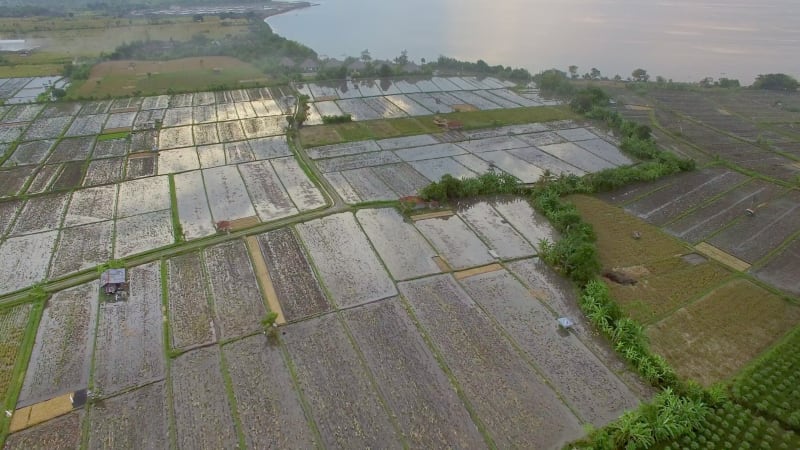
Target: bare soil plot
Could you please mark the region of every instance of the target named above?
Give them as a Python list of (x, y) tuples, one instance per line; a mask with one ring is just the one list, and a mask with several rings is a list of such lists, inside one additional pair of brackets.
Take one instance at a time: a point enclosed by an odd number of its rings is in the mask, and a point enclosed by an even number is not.
[(166, 110), (163, 119), (163, 127), (172, 127), (192, 125), (193, 121), (193, 109), (190, 107), (182, 107), (178, 108), (171, 108)]
[(451, 267), (458, 270), (488, 264), (495, 261), (486, 245), (465, 224), (460, 217), (455, 215), (448, 217), (427, 219), (418, 221), (415, 224), (425, 237), (429, 240)]
[(131, 134), (131, 141), (130, 150), (131, 152), (142, 151), (148, 151), (157, 150), (158, 132), (154, 130), (144, 130), (142, 131), (138, 131)]
[(455, 391), (400, 303), (399, 298), (385, 301), (346, 311), (345, 318), (388, 405), (398, 419), (399, 426), (412, 448), (486, 448), (482, 437)]
[[(269, 117), (263, 117), (247, 119), (241, 121), (241, 124), (248, 139), (252, 139), (280, 135), (285, 134), (287, 125), (286, 119), (282, 116), (273, 116)], [(238, 133), (238, 130), (235, 129), (230, 132)], [(240, 136), (239, 134), (235, 134), (236, 137)], [(221, 137), (222, 135), (222, 131), (220, 131)]]
[(195, 125), (193, 128), (194, 143), (197, 145), (206, 145), (219, 143), (220, 141), (217, 131), (217, 127), (216, 123), (205, 123), (203, 124)]
[(428, 146), (440, 143), (433, 135), (428, 134), (420, 135), (383, 139), (376, 141), (376, 143), (381, 150), (396, 150), (414, 147)]
[(259, 116), (254, 109), (252, 104), (248, 101), (241, 101), (234, 103), (235, 108), (238, 115), (240, 119), (253, 118)]
[(225, 143), (223, 145), (226, 155), (226, 160), (228, 164), (235, 164), (253, 161), (255, 159), (253, 154), (247, 141), (237, 141), (239, 142)]
[(0, 198), (5, 197), (12, 197), (17, 195), (22, 189), (30, 177), (34, 174), (36, 167), (34, 166), (22, 166), (0, 171)]
[(81, 115), (76, 117), (67, 131), (66, 131), (65, 136), (88, 136), (100, 134), (108, 117), (108, 114), (99, 114), (95, 115)]
[(274, 136), (257, 139), (254, 139), (249, 141), (250, 146), (257, 160), (269, 159), (286, 156), (291, 156), (292, 152), (285, 136)]
[(492, 151), (505, 150), (526, 147), (529, 145), (521, 140), (513, 136), (499, 136), (497, 137), (492, 137), (479, 139), (475, 139), (459, 142), (458, 146), (463, 148), (473, 153), (480, 153)]
[(200, 169), (200, 165), (198, 157), (194, 147), (188, 147), (179, 149), (162, 151), (158, 153), (158, 174), (163, 175)]
[(615, 165), (601, 158), (571, 142), (547, 145), (539, 145), (538, 148), (547, 153), (569, 164), (589, 173), (597, 172), (606, 169), (615, 167)]
[(186, 126), (171, 128), (165, 128), (160, 130), (158, 140), (158, 146), (160, 150), (185, 147), (194, 146), (192, 131), (193, 126)]
[(109, 111), (112, 101), (110, 100), (99, 100), (95, 101), (92, 101), (84, 104), (79, 114), (82, 115), (92, 115), (106, 113)]
[(119, 157), (124, 156), (128, 153), (129, 142), (125, 139), (114, 139), (110, 140), (106, 140), (97, 142), (92, 153), (92, 158), (95, 159), (111, 157)]
[(60, 137), (67, 125), (72, 121), (72, 117), (66, 116), (61, 117), (45, 118), (41, 118), (33, 122), (28, 129), (24, 136), (24, 140), (28, 140), (51, 139)]
[[(540, 106), (542, 103), (521, 96), (512, 91), (508, 89), (496, 89), (498, 90), (485, 91), (485, 93), (490, 93), (495, 96), (500, 97), (524, 107)], [(490, 100), (495, 97), (489, 97)], [(482, 92), (481, 95), (485, 95)]]
[(10, 162), (16, 165), (22, 165), (39, 164), (43, 162), (49, 153), (55, 141), (53, 140), (40, 140), (36, 141), (22, 143), (17, 146), (13, 153), (4, 164), (4, 166), (8, 166)]
[(321, 277), (339, 307), (348, 307), (393, 296), (397, 292), (391, 279), (386, 272), (372, 249), (367, 238), (360, 229), (353, 215), (349, 213), (341, 213), (297, 225), (298, 233), (305, 243)]
[(174, 175), (178, 215), (184, 237), (189, 240), (212, 235), (216, 232), (206, 196), (201, 171), (193, 171)]
[(696, 302), (679, 310), (665, 319), (647, 329), (653, 350), (663, 355), (679, 374), (707, 385), (730, 377), (794, 326), (800, 317), (800, 308), (746, 280), (736, 279)]
[(400, 94), (396, 95), (391, 95), (384, 98), (391, 102), (406, 114), (410, 116), (420, 116), (433, 114), (430, 110), (413, 100), (407, 95)]
[(215, 144), (213, 145), (209, 145), (197, 147), (197, 152), (201, 167), (205, 169), (208, 168), (222, 166), (226, 165), (225, 152), (222, 144)]
[(239, 417), (245, 436), (245, 441), (249, 448), (309, 448), (314, 446), (314, 436), (309, 427), (296, 392), (292, 387), (292, 379), (279, 347), (268, 342), (264, 335), (257, 335), (225, 346), (223, 352), (231, 379)]
[(375, 140), (366, 140), (316, 147), (305, 150), (306, 152), (311, 159), (315, 159), (330, 158), (374, 152), (381, 150)]
[(503, 108), (518, 108), (522, 106), (522, 105), (505, 97), (497, 95), (492, 91), (484, 90), (480, 90), (473, 92), (477, 95), (487, 100), (492, 103), (497, 105)]
[(110, 112), (116, 112), (120, 111), (133, 109), (138, 110), (141, 105), (143, 101), (141, 97), (131, 97), (129, 98), (123, 98), (115, 99), (112, 103), (110, 108)]
[(574, 334), (561, 334), (555, 324), (557, 317), (533, 297), (531, 293), (508, 272), (504, 270), (474, 276), (460, 281), (467, 293), (493, 317), (528, 355), (542, 374), (579, 414), (583, 420), (598, 426), (603, 426), (615, 419), (626, 410), (635, 408), (638, 402), (636, 397), (621, 380), (598, 359)]
[(374, 110), (383, 118), (395, 118), (406, 117), (406, 113), (396, 105), (384, 97), (371, 97), (364, 99), (365, 104)]
[(248, 137), (245, 134), (240, 121), (231, 121), (227, 122), (218, 122), (217, 124), (219, 137), (221, 142), (230, 142), (244, 140)]
[(196, 92), (194, 94), (192, 104), (197, 107), (198, 106), (206, 106), (210, 105), (213, 106), (216, 102), (216, 97), (214, 92)]
[(408, 163), (402, 163), (398, 164), (392, 164), (381, 166), (371, 168), (372, 172), (388, 185), (398, 196), (402, 197), (416, 195), (421, 189), (429, 184), (428, 180), (417, 172)]
[(439, 181), (441, 177), (447, 174), (451, 175), (456, 178), (467, 178), (474, 177), (476, 173), (451, 158), (447, 158), (443, 158), (420, 161), (413, 161), (409, 163), (415, 170), (431, 181)]
[(540, 240), (545, 239), (551, 242), (555, 242), (558, 238), (558, 234), (547, 219), (535, 211), (525, 199), (519, 198), (499, 198), (491, 204), (503, 217), (507, 221), (523, 236), (527, 239), (530, 244), (538, 247)]
[(216, 107), (212, 104), (201, 106), (194, 106), (192, 109), (192, 120), (194, 124), (208, 124), (213, 123), (217, 121), (216, 112)]
[[(35, 167), (20, 167), (5, 171), (0, 171), (0, 197), (3, 197), (6, 190), (14, 190), (9, 195), (15, 195), (21, 189), (23, 185), (34, 171)], [(61, 166), (57, 164), (42, 166), (25, 191), (29, 194), (38, 194), (47, 191), (53, 181), (60, 174)], [(24, 175), (24, 178), (18, 178)]]
[(296, 368), (296, 376), (320, 431), (323, 445), (327, 447), (350, 448), (402, 448), (401, 437), (384, 408), (364, 366), (353, 347), (336, 315), (328, 315), (287, 326), (284, 340)]
[(133, 127), (135, 119), (137, 115), (136, 110), (131, 112), (123, 112), (112, 114), (110, 114), (104, 126), (104, 130), (108, 130), (129, 129)]
[(239, 170), (249, 193), (253, 200), (253, 205), (260, 219), (265, 222), (297, 214), (298, 212), (272, 166), (268, 161), (257, 161), (252, 163), (240, 164)]
[(326, 202), (322, 194), (301, 168), (293, 156), (284, 158), (277, 158), (270, 161), (292, 200), (300, 211), (312, 210), (324, 206)]
[(22, 342), (29, 320), (32, 304), (28, 303), (6, 308), (0, 311), (0, 343), (2, 343), (3, 352), (0, 356), (0, 391), (4, 398), (9, 394), (8, 390), (9, 386)]
[(8, 227), (10, 226), (23, 204), (23, 200), (12, 200), (10, 201), (0, 202), (0, 236), (4, 235)]
[(469, 104), (481, 110), (503, 109), (503, 107), (472, 91), (456, 91), (448, 93), (462, 101), (461, 103)]
[(119, 184), (119, 190), (116, 217), (125, 217), (150, 212), (168, 209), (170, 208), (170, 200), (169, 181), (167, 176), (159, 176), (127, 181)]
[(28, 123), (24, 123), (20, 124), (6, 124), (0, 125), (0, 143), (10, 143), (18, 140), (28, 126)]
[(767, 255), (800, 229), (800, 191), (791, 191), (786, 195), (773, 200), (766, 205), (758, 209), (754, 216), (745, 216), (728, 228), (711, 238), (708, 242), (751, 264)]
[(584, 171), (534, 147), (526, 147), (517, 149), (509, 150), (508, 153), (517, 158), (538, 167), (543, 170), (549, 170), (551, 174), (555, 175), (566, 174), (572, 174), (580, 176), (585, 175)]
[(480, 154), (480, 157), (495, 166), (519, 179), (523, 183), (536, 183), (544, 173), (542, 169), (534, 165), (528, 163), (514, 156), (506, 151), (494, 151)]
[(174, 240), (172, 225), (171, 214), (169, 210), (162, 210), (116, 220), (115, 245), (115, 258), (122, 258), (172, 244)]
[(47, 118), (65, 116), (76, 116), (82, 107), (82, 103), (77, 102), (69, 103), (59, 102), (47, 105), (39, 116), (39, 118)]
[(131, 157), (128, 160), (126, 171), (126, 179), (130, 180), (145, 177), (150, 177), (156, 174), (157, 164), (157, 154), (148, 154), (141, 156), (137, 155), (135, 158)]
[(194, 94), (192, 93), (185, 93), (183, 94), (177, 94), (170, 97), (169, 102), (169, 107), (175, 108), (192, 106), (193, 102), (193, 98)]
[(396, 193), (373, 172), (371, 168), (363, 168), (361, 169), (355, 169), (341, 172), (341, 174), (360, 199), (362, 201), (375, 201), (394, 200), (400, 196)]
[(95, 136), (85, 137), (61, 140), (55, 147), (47, 161), (50, 164), (71, 161), (82, 161), (87, 159), (95, 143)]
[(734, 188), (724, 194), (717, 199), (698, 208), (687, 215), (665, 226), (665, 230), (676, 236), (692, 243), (696, 243), (704, 240), (727, 224), (745, 215), (746, 208), (755, 209), (756, 205), (768, 202), (781, 193), (782, 188), (766, 181), (755, 180)]
[(559, 144), (567, 142), (562, 137), (554, 132), (547, 131), (530, 134), (523, 134), (516, 137), (530, 145), (539, 147), (547, 145)]
[(169, 107), (169, 96), (165, 95), (158, 96), (144, 97), (142, 101), (141, 110), (165, 109)]
[(290, 228), (283, 228), (278, 230), (259, 235), (258, 240), (277, 296), (283, 313), (287, 321), (291, 321), (328, 311), (331, 307), (323, 292), (299, 241)]
[(376, 111), (367, 104), (364, 99), (358, 98), (354, 98), (352, 99), (347, 99), (337, 100), (336, 102), (340, 109), (345, 113), (350, 114), (353, 121), (373, 120), (382, 118), (382, 114)]
[(44, 108), (45, 104), (23, 104), (13, 105), (3, 118), (3, 123), (24, 122), (34, 120)]
[(448, 274), (401, 283), (398, 287), (411, 304), (417, 318), (450, 369), (473, 408), (498, 447), (508, 448), (523, 444), (538, 448), (557, 448), (583, 434), (579, 421), (506, 340), (492, 322), (474, 303)]
[(111, 220), (78, 226), (62, 230), (57, 247), (53, 255), (53, 259), (50, 270), (50, 278), (57, 278), (67, 274), (94, 267), (106, 262), (112, 259), (112, 251), (114, 224)]
[(72, 189), (81, 186), (82, 181), (84, 174), (84, 162), (80, 161), (73, 161), (62, 164), (62, 169), (56, 177), (50, 188), (51, 191)]
[(445, 103), (439, 98), (435, 98), (429, 94), (423, 93), (404, 92), (409, 99), (421, 105), (421, 106), (435, 114), (441, 114), (450, 113), (454, 111), (449, 105)]
[(61, 450), (70, 450), (80, 447), (81, 432), (82, 412), (77, 411), (11, 435), (7, 438), (4, 448), (25, 450), (34, 449)]
[(362, 200), (344, 176), (339, 172), (332, 172), (324, 175), (324, 176), (328, 181), (336, 192), (346, 204), (355, 204), (361, 202)]
[(626, 210), (651, 223), (658, 225), (662, 225), (676, 218), (682, 214), (731, 189), (748, 179), (745, 175), (726, 170), (724, 171), (712, 171), (703, 179), (696, 177), (690, 178), (697, 181), (694, 185), (688, 180), (684, 183), (675, 183), (625, 206)]
[(316, 163), (322, 172), (326, 173), (381, 165), (402, 162), (392, 151), (379, 151), (369, 153), (345, 156), (341, 157), (322, 160)]
[(117, 157), (91, 161), (87, 169), (83, 182), (83, 186), (95, 186), (120, 182), (123, 178), (124, 157)]
[(512, 259), (529, 256), (533, 256), (537, 251), (487, 202), (478, 202), (458, 211), (458, 215), (480, 235), (488, 246), (502, 259)]
[(55, 230), (60, 227), (66, 206), (69, 199), (69, 193), (61, 193), (35, 197), (28, 200), (20, 213), (10, 233), (11, 236)]
[(593, 140), (599, 137), (593, 133), (585, 128), (573, 128), (571, 129), (563, 129), (556, 131), (557, 134), (566, 140), (571, 142)]
[(419, 87), (405, 80), (397, 80), (393, 82), (396, 87), (403, 93), (416, 93), (421, 92)]
[(165, 110), (163, 109), (156, 109), (152, 110), (143, 110), (138, 113), (134, 121), (133, 126), (133, 130), (154, 130), (155, 126), (158, 121), (163, 121)]
[(167, 393), (165, 383), (158, 382), (113, 398), (109, 398), (93, 404), (89, 413), (89, 429), (88, 448), (93, 450), (98, 449), (123, 448), (168, 448), (169, 442)]
[(356, 212), (356, 217), (394, 279), (402, 280), (439, 273), (440, 269), (433, 259), (437, 255), (434, 249), (429, 245), (418, 231), (410, 223), (406, 223), (401, 215), (394, 209), (363, 209)]
[(344, 114), (334, 101), (322, 101), (314, 103), (314, 107), (317, 113), (320, 117), (329, 116), (340, 116)]
[(182, 449), (210, 449), (235, 448), (238, 443), (232, 412), (221, 371), (220, 360), (220, 351), (218, 347), (212, 346), (191, 351), (175, 358), (171, 366), (171, 376), (174, 418), (177, 437), (177, 448)]
[[(96, 345), (94, 383), (95, 388), (102, 396), (108, 396), (132, 387), (163, 379), (165, 375), (165, 366), (160, 264), (155, 262), (136, 267), (129, 270), (130, 290), (127, 301), (101, 303)], [(160, 391), (157, 398), (163, 398), (163, 391)]]
[(284, 114), (277, 102), (275, 100), (267, 99), (259, 100), (252, 101), (252, 105), (254, 110), (258, 117), (278, 116)]
[(248, 217), (255, 216), (256, 214), (247, 192), (246, 187), (236, 167), (232, 166), (223, 166), (203, 170), (203, 177), (212, 214), (215, 221), (232, 220)]
[(451, 143), (441, 143), (433, 145), (408, 148), (396, 150), (394, 153), (404, 161), (416, 161), (430, 159), (447, 157), (467, 153), (462, 148)]
[(205, 249), (205, 259), (208, 272), (216, 318), (215, 322), (218, 326), (220, 331), (220, 339), (230, 339), (257, 331), (262, 328), (260, 321), (266, 315), (266, 310), (244, 242), (240, 240), (210, 247)]
[(181, 349), (216, 342), (215, 330), (206, 290), (206, 278), (204, 274), (202, 261), (198, 253), (191, 253), (171, 258), (166, 262), (169, 282), (168, 289), (168, 315), (172, 348)]
[(625, 155), (615, 146), (601, 139), (592, 139), (590, 140), (576, 142), (576, 144), (597, 156), (618, 166), (633, 164), (632, 159)]
[(87, 387), (93, 347), (93, 334), (97, 313), (99, 285), (98, 281), (94, 281), (56, 293), (47, 303), (39, 327), (17, 407), (26, 406), (63, 394)]

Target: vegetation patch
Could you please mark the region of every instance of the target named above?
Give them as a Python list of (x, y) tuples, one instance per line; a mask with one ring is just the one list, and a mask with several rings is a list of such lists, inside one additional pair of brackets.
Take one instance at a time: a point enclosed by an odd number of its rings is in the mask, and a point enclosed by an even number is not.
[(99, 135), (97, 138), (97, 141), (106, 141), (120, 139), (129, 139), (131, 134), (131, 133), (126, 131), (124, 132), (119, 132)]

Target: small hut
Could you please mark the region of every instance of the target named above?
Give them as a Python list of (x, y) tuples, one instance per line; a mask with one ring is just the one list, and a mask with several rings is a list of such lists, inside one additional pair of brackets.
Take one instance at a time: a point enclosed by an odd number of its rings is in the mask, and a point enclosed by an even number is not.
[(126, 269), (110, 269), (103, 272), (100, 279), (101, 283), (101, 288), (109, 295), (116, 294), (120, 290), (124, 290), (126, 287)]

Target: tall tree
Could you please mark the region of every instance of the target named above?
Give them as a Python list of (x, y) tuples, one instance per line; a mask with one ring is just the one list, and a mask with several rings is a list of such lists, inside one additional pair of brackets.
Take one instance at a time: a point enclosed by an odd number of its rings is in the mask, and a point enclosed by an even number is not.
[(634, 81), (644, 82), (648, 81), (650, 77), (646, 70), (644, 69), (638, 68), (632, 72), (632, 77)]
[(571, 78), (573, 79), (577, 79), (578, 77), (578, 66), (576, 65), (570, 65), (568, 68), (570, 75)]

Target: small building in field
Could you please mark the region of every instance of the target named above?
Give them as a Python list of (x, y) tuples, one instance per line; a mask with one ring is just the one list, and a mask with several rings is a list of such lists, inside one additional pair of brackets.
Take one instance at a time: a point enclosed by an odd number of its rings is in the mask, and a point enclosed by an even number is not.
[(314, 72), (318, 71), (320, 66), (318, 62), (310, 58), (309, 58), (305, 60), (300, 64), (300, 69), (304, 71), (305, 72)]
[(102, 289), (109, 295), (117, 293), (117, 291), (125, 289), (126, 285), (126, 270), (124, 269), (109, 269), (102, 273), (100, 279)]

